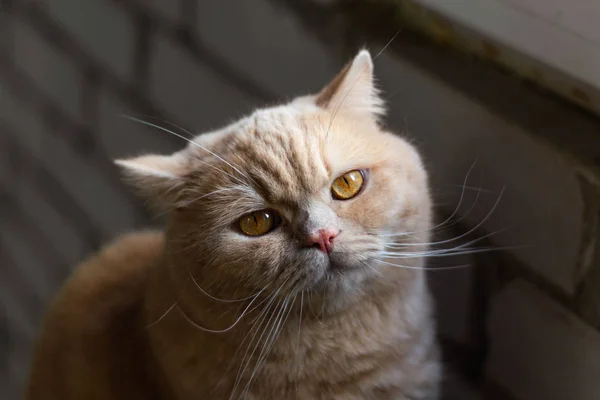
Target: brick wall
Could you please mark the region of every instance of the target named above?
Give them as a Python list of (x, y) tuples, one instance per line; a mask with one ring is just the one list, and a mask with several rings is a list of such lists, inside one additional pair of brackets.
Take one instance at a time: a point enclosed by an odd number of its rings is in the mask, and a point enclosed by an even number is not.
[[(45, 307), (75, 264), (88, 254), (119, 233), (160, 223), (147, 214), (121, 182), (111, 159), (148, 151), (168, 153), (184, 145), (179, 139), (123, 119), (122, 114), (141, 116), (171, 123), (198, 132), (218, 127), (261, 105), (317, 87), (331, 77), (339, 66), (321, 44), (310, 38), (297, 26), (292, 15), (278, 18), (278, 10), (266, 1), (254, 8), (229, 6), (192, 0), (155, 1), (65, 0), (47, 1), (7, 0), (1, 2), (0, 101), (0, 262), (0, 285), (2, 360), (0, 367), (0, 398), (17, 398), (27, 374), (31, 345), (37, 333)], [(224, 21), (238, 30), (223, 36)], [(315, 64), (314, 72), (302, 74), (306, 62)], [(235, 42), (224, 43), (223, 39), (236, 40), (245, 40), (243, 49)], [(275, 48), (269, 42), (271, 35), (280, 39)], [(248, 12), (256, 14), (257, 18), (247, 19)]]
[[(0, 355), (0, 396), (16, 399), (27, 373), (29, 353), (45, 306), (77, 261), (120, 232), (161, 223), (148, 215), (122, 184), (110, 159), (147, 151), (168, 152), (182, 146), (181, 140), (123, 119), (120, 114), (147, 116), (199, 132), (219, 127), (256, 107), (315, 90), (330, 78), (358, 47), (368, 44), (375, 53), (398, 31), (393, 9), (381, 6), (387, 2), (344, 2), (333, 0), (298, 3), (284, 0), (241, 2), (134, 0), (2, 0), (0, 22), (0, 194)], [(469, 385), (494, 391), (496, 398), (536, 399), (596, 399), (600, 389), (594, 378), (600, 368), (593, 354), (600, 350), (600, 253), (595, 250), (599, 212), (600, 126), (597, 120), (523, 85), (517, 80), (434, 45), (409, 32), (403, 32), (374, 63), (390, 109), (388, 124), (393, 131), (404, 132), (421, 148), (431, 172), (435, 198), (441, 220), (459, 207), (453, 220), (437, 233), (440, 239), (462, 237), (457, 243), (494, 233), (480, 244), (503, 249), (493, 253), (432, 259), (432, 266), (471, 264), (472, 268), (432, 272), (431, 279), (438, 305), (440, 335), (448, 364)], [(449, 399), (468, 398), (463, 388)], [(501, 194), (498, 206), (488, 215)]]

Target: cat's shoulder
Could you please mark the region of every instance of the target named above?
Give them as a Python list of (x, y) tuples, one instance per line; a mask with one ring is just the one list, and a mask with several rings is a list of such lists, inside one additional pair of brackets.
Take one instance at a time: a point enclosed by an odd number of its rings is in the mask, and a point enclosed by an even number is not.
[(37, 344), (31, 372), (28, 399), (120, 398), (121, 393), (144, 392), (147, 380), (147, 374), (138, 354), (145, 354), (144, 334), (143, 301), (148, 275), (153, 266), (163, 258), (165, 237), (161, 232), (147, 231), (123, 235), (75, 268), (71, 276), (60, 291), (47, 313), (41, 335)]
[(144, 290), (149, 270), (160, 260), (164, 251), (164, 234), (159, 231), (143, 231), (123, 235), (112, 242), (77, 267), (57, 297), (54, 307), (60, 305), (73, 308), (72, 313), (96, 311), (94, 313), (110, 312), (111, 308), (125, 308), (138, 301)]

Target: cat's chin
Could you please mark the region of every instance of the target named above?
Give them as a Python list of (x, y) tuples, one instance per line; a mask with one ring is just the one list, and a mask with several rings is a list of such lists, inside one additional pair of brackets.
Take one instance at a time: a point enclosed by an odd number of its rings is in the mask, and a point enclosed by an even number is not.
[(330, 290), (334, 287), (344, 288), (346, 290), (353, 286), (358, 287), (367, 280), (378, 274), (377, 270), (372, 265), (375, 260), (362, 256), (343, 253), (333, 253), (326, 259), (320, 267), (315, 270), (316, 273), (312, 275), (312, 282), (305, 282), (313, 289), (320, 288)]

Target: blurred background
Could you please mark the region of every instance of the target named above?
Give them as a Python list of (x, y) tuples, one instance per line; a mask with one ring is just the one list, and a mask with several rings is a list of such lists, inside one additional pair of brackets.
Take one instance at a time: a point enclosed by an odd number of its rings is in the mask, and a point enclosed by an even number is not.
[(122, 118), (123, 113), (161, 124), (167, 121), (199, 133), (225, 125), (251, 110), (318, 90), (363, 46), (376, 55), (397, 34), (375, 61), (375, 70), (389, 108), (388, 128), (408, 138), (421, 149), (431, 175), (438, 219), (454, 218), (439, 231), (440, 238), (489, 236), (480, 244), (498, 251), (432, 260), (431, 267), (470, 264), (470, 268), (432, 272), (430, 276), (438, 306), (439, 333), (448, 373), (445, 391), (448, 399), (592, 400), (600, 397), (600, 255), (597, 245), (600, 198), (600, 96), (600, 3), (594, 0), (305, 0), (208, 1), (204, 0), (2, 0), (0, 18), (0, 399), (19, 399), (27, 376), (31, 351), (45, 308), (77, 262), (120, 233), (162, 223), (149, 214), (122, 183), (111, 159), (150, 151), (168, 153), (183, 146), (182, 140)]

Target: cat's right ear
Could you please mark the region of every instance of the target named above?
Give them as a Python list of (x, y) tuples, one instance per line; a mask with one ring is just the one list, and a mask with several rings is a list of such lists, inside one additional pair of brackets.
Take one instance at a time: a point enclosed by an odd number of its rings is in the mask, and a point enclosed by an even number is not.
[(367, 50), (361, 50), (349, 64), (344, 68), (338, 74), (315, 98), (315, 103), (319, 106), (329, 110), (335, 114), (346, 114), (355, 117), (371, 119), (375, 121), (385, 113), (384, 103), (375, 84), (373, 59)]
[(145, 199), (154, 207), (160, 210), (176, 208), (181, 200), (181, 194), (189, 164), (186, 156), (181, 151), (172, 155), (167, 156), (159, 155), (148, 155), (127, 159), (115, 160), (115, 163), (123, 169), (127, 182), (137, 191), (139, 195)]

